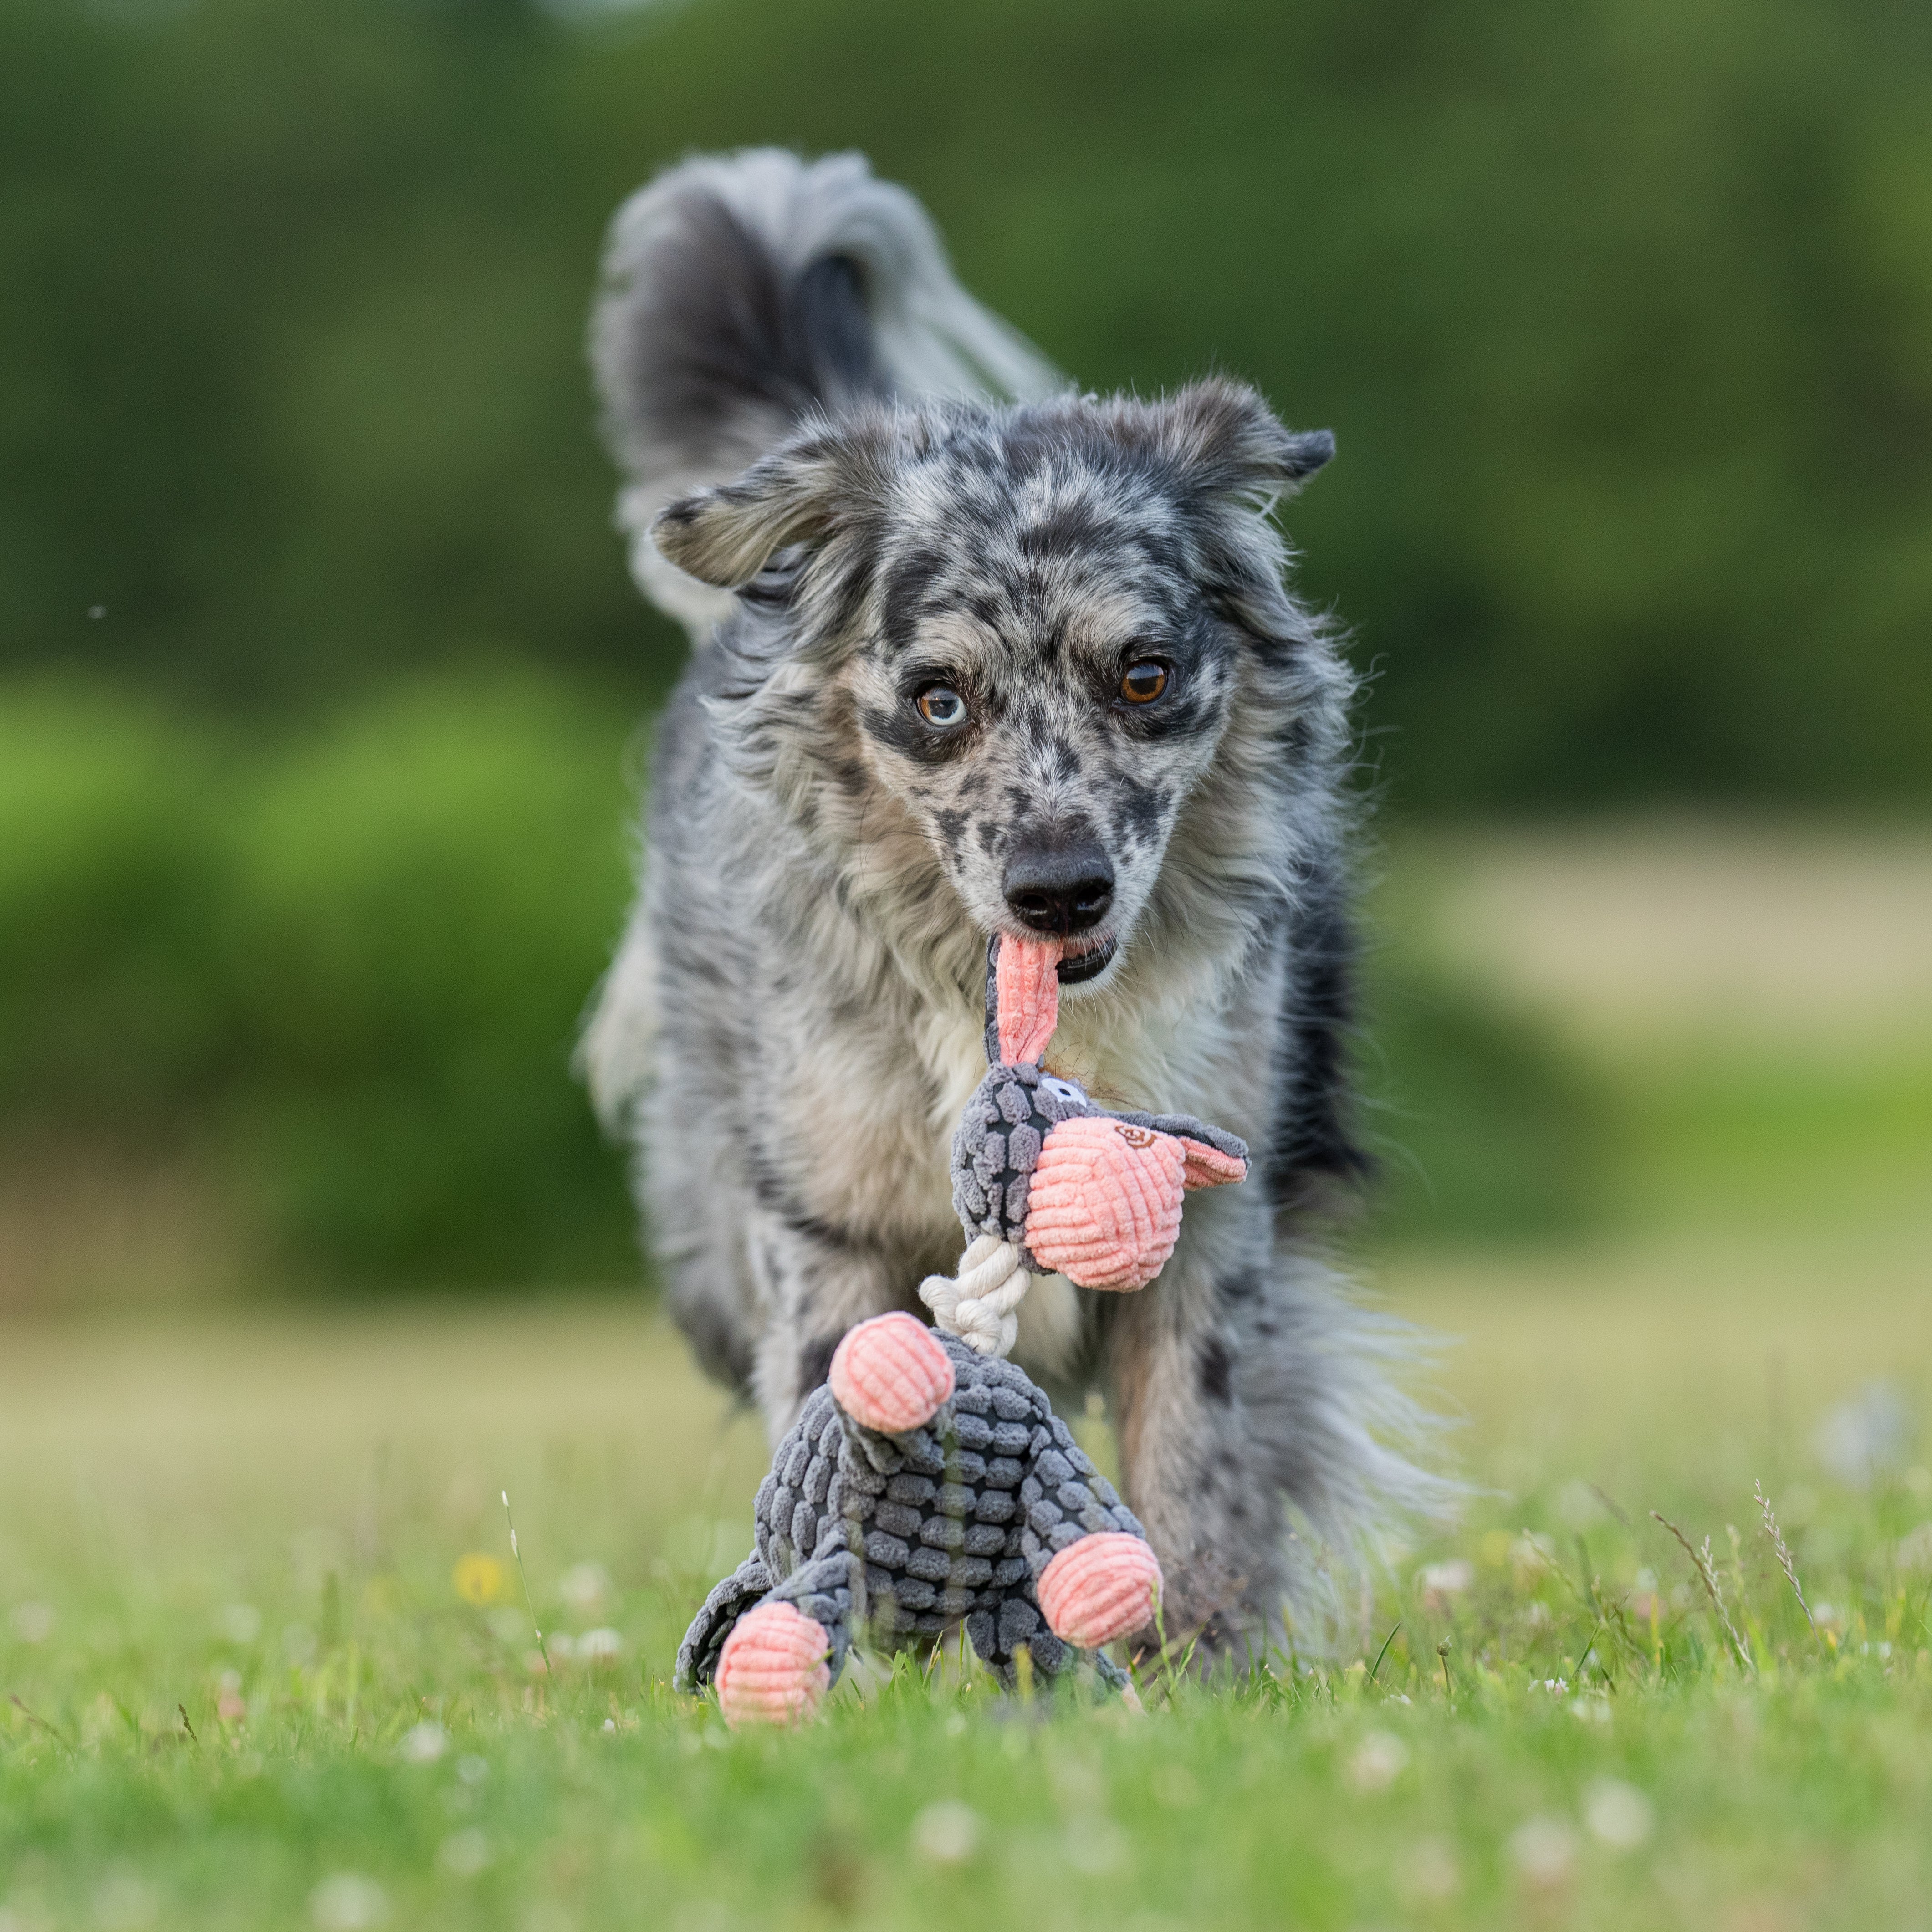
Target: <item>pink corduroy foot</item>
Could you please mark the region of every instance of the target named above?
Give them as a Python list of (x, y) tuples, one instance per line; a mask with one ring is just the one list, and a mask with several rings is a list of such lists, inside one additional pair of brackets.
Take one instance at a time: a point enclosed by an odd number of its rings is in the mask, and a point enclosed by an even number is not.
[(722, 1647), (715, 1679), (721, 1711), (728, 1725), (796, 1724), (813, 1714), (830, 1689), (830, 1639), (824, 1627), (790, 1604), (765, 1602), (746, 1613), (734, 1626)]
[(1161, 1568), (1150, 1546), (1139, 1538), (1122, 1532), (1102, 1532), (1088, 1536), (1054, 1555), (1042, 1574), (1036, 1592), (1041, 1609), (1054, 1634), (1078, 1648), (1096, 1648), (1144, 1628), (1154, 1620), (1162, 1586)]
[(1101, 1116), (1063, 1120), (1047, 1136), (1030, 1184), (1025, 1244), (1042, 1269), (1060, 1274), (1082, 1288), (1118, 1291), (1138, 1289), (1155, 1278), (1174, 1250), (1181, 1217), (1186, 1172), (1184, 1144), (1179, 1139)]
[(861, 1426), (888, 1435), (898, 1435), (922, 1426), (952, 1394), (956, 1385), (952, 1364), (930, 1329), (909, 1313), (895, 1312), (862, 1322), (846, 1334), (833, 1355), (828, 1377), (832, 1395), (842, 1408)]

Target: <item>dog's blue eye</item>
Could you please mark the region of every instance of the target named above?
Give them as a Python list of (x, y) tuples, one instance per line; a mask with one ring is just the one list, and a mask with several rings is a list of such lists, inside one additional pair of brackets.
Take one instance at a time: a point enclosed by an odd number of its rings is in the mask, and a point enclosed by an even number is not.
[(965, 722), (968, 710), (964, 699), (955, 689), (944, 685), (934, 685), (926, 688), (919, 694), (916, 700), (916, 709), (928, 723), (940, 729), (952, 728)]

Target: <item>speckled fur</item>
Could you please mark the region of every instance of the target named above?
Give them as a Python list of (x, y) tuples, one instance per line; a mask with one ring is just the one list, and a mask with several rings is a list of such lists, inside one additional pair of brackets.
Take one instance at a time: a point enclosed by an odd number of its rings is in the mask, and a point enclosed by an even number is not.
[[(657, 514), (651, 589), (670, 562), (698, 648), (656, 740), (640, 903), (586, 1040), (599, 1106), (635, 1140), (638, 1184), (673, 1306), (708, 1369), (753, 1393), (776, 1440), (789, 1427), (849, 1325), (914, 1300), (916, 1284), (958, 1258), (947, 1160), (954, 1123), (982, 1072), (981, 989), (987, 933), (1013, 928), (1000, 889), (1005, 856), (1030, 831), (1091, 834), (1114, 864), (1113, 962), (1090, 984), (1066, 987), (1050, 1063), (1106, 1105), (1211, 1118), (1249, 1143), (1267, 1185), (1216, 1190), (1190, 1202), (1173, 1258), (1143, 1292), (1091, 1295), (1046, 1277), (1024, 1304), (1017, 1359), (1064, 1395), (1100, 1386), (1115, 1422), (1125, 1487), (1168, 1576), (1168, 1622), (1234, 1642), (1295, 1613), (1300, 1641), (1346, 1592), (1333, 1588), (1399, 1516), (1444, 1493), (1403, 1454), (1418, 1420), (1390, 1374), (1411, 1347), (1405, 1330), (1355, 1304), (1317, 1256), (1312, 1216), (1324, 1184), (1358, 1172), (1345, 1089), (1350, 675), (1324, 626), (1285, 588), (1288, 554), (1268, 513), (1328, 457), (1329, 438), (1286, 431), (1252, 390), (1217, 379), (1156, 401), (1056, 393), (1018, 402), (930, 397), (881, 314), (893, 310), (893, 269), (876, 236), (900, 202), (848, 160), (813, 168), (763, 154), (755, 195), (722, 161), (694, 164), (652, 185), (652, 219), (621, 215), (596, 340), (634, 524), (662, 501), (649, 399), (680, 382), (685, 426), (663, 473), (710, 483)], [(748, 438), (772, 431), (770, 397), (745, 395), (742, 372), (816, 326), (841, 345), (814, 388), (806, 353), (788, 429), (735, 480)], [(696, 367), (662, 320), (682, 301), (741, 321), (746, 337)], [(944, 739), (921, 725), (910, 700), (935, 675), (968, 696), (974, 722)], [(1142, 713), (1115, 698), (1124, 664), (1153, 650), (1174, 667), (1168, 693)], [(755, 273), (770, 284), (732, 308), (713, 284)], [(709, 401), (716, 466), (706, 475), (694, 397)], [(935, 255), (919, 272), (980, 317)], [(748, 315), (792, 316), (762, 351)], [(901, 236), (900, 261), (938, 246), (924, 229)], [(836, 260), (845, 310), (812, 276)], [(801, 206), (813, 209), (810, 261), (794, 242)], [(1009, 365), (1008, 388), (1033, 387), (1023, 358)]]

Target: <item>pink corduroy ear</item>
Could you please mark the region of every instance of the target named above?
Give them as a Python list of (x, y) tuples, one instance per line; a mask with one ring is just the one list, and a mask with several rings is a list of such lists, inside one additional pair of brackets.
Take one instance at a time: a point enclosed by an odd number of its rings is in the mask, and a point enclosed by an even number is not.
[(1058, 989), (1058, 968), (1064, 946), (1059, 939), (1018, 940), (1002, 934), (999, 942), (995, 976), (1000, 1062), (1007, 1066), (1037, 1062), (1044, 1053), (1057, 1025)]
[(1180, 1136), (1184, 1157), (1184, 1182), (1186, 1190), (1190, 1192), (1244, 1180), (1249, 1171), (1246, 1161), (1192, 1139)]

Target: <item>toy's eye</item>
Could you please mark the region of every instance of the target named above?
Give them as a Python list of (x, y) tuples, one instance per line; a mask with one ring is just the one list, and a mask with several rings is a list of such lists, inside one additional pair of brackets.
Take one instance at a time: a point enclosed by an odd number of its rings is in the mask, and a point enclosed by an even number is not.
[(1125, 671), (1119, 686), (1121, 697), (1131, 704), (1145, 705), (1161, 697), (1168, 682), (1168, 668), (1163, 664), (1154, 659), (1136, 662)]
[(941, 682), (927, 686), (919, 693), (915, 701), (916, 708), (927, 723), (940, 730), (952, 729), (965, 722), (968, 710), (963, 697), (954, 688)]
[(1087, 1105), (1088, 1097), (1077, 1084), (1058, 1076), (1043, 1076), (1039, 1083), (1040, 1090), (1064, 1106), (1076, 1106)]

